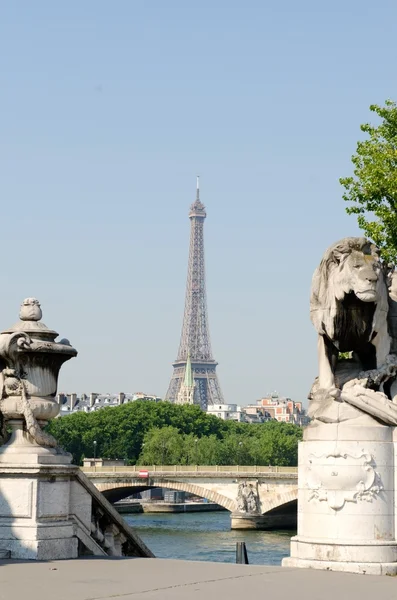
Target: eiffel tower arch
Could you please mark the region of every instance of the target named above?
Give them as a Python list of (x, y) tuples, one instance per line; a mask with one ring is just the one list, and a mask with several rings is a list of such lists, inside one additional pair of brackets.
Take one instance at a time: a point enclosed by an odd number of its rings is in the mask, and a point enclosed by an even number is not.
[(224, 402), (216, 371), (217, 363), (213, 357), (211, 348), (208, 319), (205, 278), (204, 245), (204, 221), (206, 217), (205, 207), (200, 200), (199, 185), (199, 178), (197, 178), (197, 188), (195, 201), (190, 208), (189, 217), (191, 225), (188, 270), (184, 313), (181, 337), (177, 358), (173, 365), (173, 373), (165, 399), (172, 402), (177, 401), (178, 395), (183, 384), (188, 357), (190, 357), (191, 367), (195, 385), (194, 392), (194, 403), (199, 404), (204, 411), (211, 404), (220, 404)]

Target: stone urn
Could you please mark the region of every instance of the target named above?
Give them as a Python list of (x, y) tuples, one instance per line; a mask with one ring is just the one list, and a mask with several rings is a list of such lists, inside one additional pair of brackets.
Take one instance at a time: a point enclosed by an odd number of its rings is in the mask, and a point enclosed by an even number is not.
[[(20, 311), (20, 321), (10, 328), (0, 334), (0, 410), (3, 420), (3, 431), (9, 425), (12, 430), (10, 440), (0, 448), (0, 462), (9, 462), (13, 455), (40, 455), (44, 459), (46, 455), (48, 459), (40, 462), (55, 462), (49, 458), (63, 453), (57, 447), (57, 441), (42, 429), (48, 421), (58, 415), (60, 409), (56, 399), (57, 385), (60, 368), (64, 362), (78, 354), (66, 339), (55, 343), (58, 333), (50, 329), (41, 321), (42, 313), (38, 300), (29, 297), (22, 303)], [(59, 462), (66, 462), (66, 455), (63, 460), (55, 459)]]

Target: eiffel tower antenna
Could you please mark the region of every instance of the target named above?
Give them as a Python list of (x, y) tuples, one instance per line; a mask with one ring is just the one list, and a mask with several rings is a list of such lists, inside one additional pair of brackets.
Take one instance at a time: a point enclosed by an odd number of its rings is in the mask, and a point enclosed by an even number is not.
[(191, 224), (189, 256), (184, 315), (181, 337), (177, 359), (173, 364), (174, 370), (165, 399), (172, 402), (177, 401), (179, 392), (184, 378), (186, 366), (189, 356), (195, 384), (194, 397), (194, 403), (199, 404), (204, 411), (209, 404), (224, 403), (222, 394), (216, 372), (217, 363), (214, 359), (212, 354), (209, 331), (206, 295), (204, 253), (204, 221), (206, 217), (206, 210), (200, 199), (199, 191), (199, 176), (197, 176), (196, 193), (196, 199), (190, 208), (189, 217)]

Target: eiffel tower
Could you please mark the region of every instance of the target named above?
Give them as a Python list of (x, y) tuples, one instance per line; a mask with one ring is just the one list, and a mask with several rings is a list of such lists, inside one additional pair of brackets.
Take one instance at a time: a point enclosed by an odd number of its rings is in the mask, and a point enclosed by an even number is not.
[(194, 402), (206, 411), (208, 404), (223, 404), (224, 402), (216, 371), (217, 362), (213, 359), (210, 340), (207, 309), (205, 280), (204, 241), (203, 231), (206, 214), (205, 207), (200, 200), (199, 185), (199, 180), (197, 176), (197, 188), (195, 201), (190, 208), (189, 217), (191, 224), (189, 257), (185, 305), (182, 331), (177, 359), (173, 364), (174, 370), (165, 399), (172, 402), (178, 401), (178, 395), (183, 384), (187, 362), (190, 359), (194, 382)]

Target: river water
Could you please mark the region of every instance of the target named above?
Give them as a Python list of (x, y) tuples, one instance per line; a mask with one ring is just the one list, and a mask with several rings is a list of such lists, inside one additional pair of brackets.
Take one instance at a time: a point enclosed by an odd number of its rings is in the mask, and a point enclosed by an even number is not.
[(235, 562), (235, 554), (236, 542), (245, 541), (250, 564), (271, 565), (280, 565), (282, 558), (289, 555), (289, 543), (294, 531), (268, 531), (230, 530), (230, 513), (225, 511), (218, 512), (186, 513), (150, 513), (123, 515), (128, 523), (158, 558), (171, 558), (189, 560), (224, 562)]

